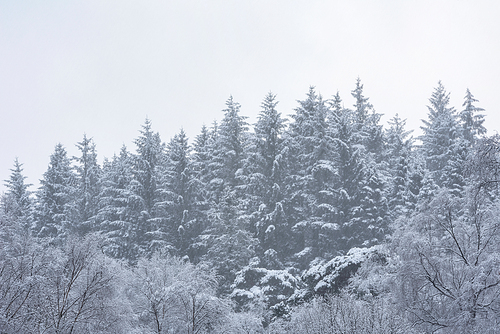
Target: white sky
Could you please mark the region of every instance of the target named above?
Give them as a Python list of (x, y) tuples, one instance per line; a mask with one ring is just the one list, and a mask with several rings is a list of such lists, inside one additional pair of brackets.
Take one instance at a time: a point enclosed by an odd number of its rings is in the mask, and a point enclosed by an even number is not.
[(153, 121), (153, 128), (167, 142), (182, 126), (192, 140), (203, 125), (221, 119), (226, 100), (232, 94), (251, 123), (255, 121), (262, 100), (269, 90), (277, 94), (279, 111), (284, 115), (292, 114), (298, 99), (302, 99), (313, 84), (325, 99), (339, 91), (347, 107), (354, 103), (350, 94), (359, 75), (366, 93), (377, 111), (384, 114), (383, 123), (398, 113), (407, 120), (408, 128), (417, 130), (427, 115), (426, 103), (439, 79), (451, 94), (451, 103), (460, 111), (467, 86), (486, 110), (486, 125), (491, 135), (500, 129), (498, 110), (500, 103), (500, 1), (463, 0), (297, 1), (218, 1), (165, 0), (161, 1), (18, 1), (0, 0), (0, 180), (8, 179), (15, 157), (23, 163), (25, 174), (36, 189), (57, 143), (61, 141), (71, 156), (77, 154), (76, 144), (85, 134), (94, 138), (100, 158), (110, 157), (125, 144), (134, 152), (133, 141), (147, 116)]

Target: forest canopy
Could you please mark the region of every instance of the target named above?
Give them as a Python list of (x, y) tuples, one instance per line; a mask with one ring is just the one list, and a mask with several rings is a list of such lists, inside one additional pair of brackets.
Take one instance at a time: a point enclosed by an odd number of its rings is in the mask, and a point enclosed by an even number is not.
[(165, 143), (148, 118), (141, 127), (132, 150), (124, 146), (119, 153), (99, 163), (95, 142), (85, 135), (77, 145), (79, 156), (69, 157), (63, 144), (57, 144), (37, 190), (26, 184), (22, 163), (16, 159), (0, 203), (0, 333), (434, 333), (494, 333), (500, 321), (500, 223), (499, 218), (500, 137), (486, 135), (483, 110), (468, 88), (461, 107), (450, 106), (450, 95), (440, 81), (433, 90), (421, 128), (423, 134), (415, 139), (397, 114), (385, 126), (380, 123), (381, 115), (365, 96), (363, 84), (358, 78), (351, 94), (356, 104), (347, 108), (338, 93), (325, 99), (312, 86), (287, 119), (282, 115), (276, 95), (270, 93), (264, 97), (257, 122), (249, 125), (232, 96), (227, 100), (222, 119), (202, 128), (191, 142), (182, 129)]

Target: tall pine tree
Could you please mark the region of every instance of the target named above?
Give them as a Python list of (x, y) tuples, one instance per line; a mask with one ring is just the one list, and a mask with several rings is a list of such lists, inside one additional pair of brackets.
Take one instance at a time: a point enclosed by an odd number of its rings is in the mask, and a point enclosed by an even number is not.
[(477, 107), (473, 104), (478, 101), (472, 94), (468, 88), (462, 105), (464, 108), (459, 114), (464, 139), (468, 141), (469, 143), (474, 144), (478, 137), (479, 136), (486, 134), (486, 129), (483, 125), (484, 121), (484, 115), (480, 113), (484, 111), (484, 108)]
[(113, 257), (127, 260), (131, 263), (135, 262), (140, 254), (139, 245), (137, 241), (139, 238), (139, 227), (138, 222), (141, 217), (142, 200), (134, 193), (132, 188), (133, 180), (133, 159), (131, 155), (124, 145), (120, 151), (120, 155), (115, 155), (110, 161), (105, 160), (100, 181), (99, 210), (97, 216), (98, 230), (106, 236), (106, 242), (104, 248), (107, 254)]
[(258, 120), (255, 125), (248, 156), (245, 162), (245, 190), (244, 195), (254, 228), (252, 230), (260, 241), (262, 255), (266, 250), (273, 249), (283, 261), (291, 248), (290, 230), (284, 213), (283, 204), (284, 181), (286, 164), (284, 141), (282, 137), (286, 123), (276, 108), (277, 102), (275, 94), (269, 93), (262, 102)]
[(15, 224), (23, 228), (26, 233), (31, 233), (31, 231), (33, 220), (33, 200), (30, 198), (31, 192), (27, 189), (32, 185), (25, 183), (26, 175), (24, 177), (22, 165), (16, 157), (14, 163), (14, 167), (11, 171), (10, 178), (4, 182), (7, 189), (4, 199), (2, 200), (3, 214), (11, 220), (10, 223)]
[(299, 105), (292, 116), (292, 120), (287, 133), (287, 146), (290, 151), (289, 158), (289, 175), (287, 181), (287, 197), (286, 212), (293, 224), (294, 238), (297, 253), (296, 257), (300, 266), (306, 266), (308, 262), (321, 254), (319, 243), (321, 230), (328, 227), (329, 221), (324, 219), (332, 212), (331, 199), (332, 183), (336, 174), (333, 162), (333, 145), (328, 128), (327, 118), (328, 108), (321, 96), (316, 93), (315, 88), (311, 86), (305, 100), (299, 101)]
[(82, 236), (89, 232), (94, 230), (95, 226), (95, 216), (97, 215), (100, 189), (99, 188), (99, 182), (101, 175), (101, 171), (97, 161), (97, 154), (93, 140), (84, 135), (83, 140), (76, 145), (81, 154), (80, 156), (74, 158), (76, 163), (75, 202), (75, 221), (77, 225), (77, 230)]
[(443, 172), (452, 157), (452, 150), (460, 132), (458, 125), (456, 112), (454, 108), (448, 105), (450, 98), (440, 80), (429, 101), (428, 110), (428, 120), (423, 120), (424, 126), (421, 127), (423, 134), (420, 138), (422, 143), (421, 147), (421, 151), (425, 159), (427, 168), (430, 172), (436, 184), (440, 186), (447, 182), (448, 175)]
[(35, 218), (36, 219), (35, 232), (38, 237), (49, 237), (56, 238), (55, 242), (60, 243), (70, 234), (75, 232), (74, 222), (70, 221), (72, 214), (72, 210), (74, 206), (73, 195), (75, 191), (75, 178), (66, 150), (61, 144), (57, 144), (54, 152), (51, 156), (49, 166), (41, 181), (41, 186), (37, 193), (37, 202)]
[(140, 202), (139, 215), (137, 230), (137, 243), (143, 253), (148, 254), (159, 248), (164, 247), (166, 237), (164, 231), (164, 226), (166, 223), (166, 217), (156, 210), (157, 204), (160, 200), (158, 196), (158, 188), (159, 172), (158, 168), (164, 159), (164, 145), (161, 141), (159, 133), (153, 132), (151, 121), (146, 119), (139, 136), (135, 141), (137, 154), (132, 157), (134, 157), (133, 172), (133, 179), (131, 182), (131, 190)]

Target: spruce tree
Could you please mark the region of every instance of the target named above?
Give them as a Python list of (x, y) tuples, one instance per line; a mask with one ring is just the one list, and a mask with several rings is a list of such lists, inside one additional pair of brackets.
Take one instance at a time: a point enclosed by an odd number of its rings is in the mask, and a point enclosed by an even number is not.
[(214, 121), (214, 126), (210, 129), (203, 125), (201, 131), (196, 137), (193, 146), (193, 151), (191, 155), (192, 186), (196, 194), (196, 203), (197, 217), (190, 227), (190, 232), (192, 239), (187, 253), (192, 262), (197, 263), (206, 250), (199, 237), (210, 225), (208, 218), (210, 208), (210, 204), (214, 201), (211, 185), (213, 173), (213, 165), (212, 165), (215, 147), (215, 143), (217, 138), (217, 123)]
[(462, 105), (464, 108), (459, 114), (463, 135), (464, 139), (468, 141), (469, 143), (474, 144), (478, 137), (479, 136), (486, 134), (486, 129), (483, 125), (484, 121), (484, 115), (479, 113), (484, 111), (484, 109), (474, 105), (475, 102), (479, 102), (474, 97), (468, 88), (467, 89), (466, 94), (464, 98), (464, 102)]
[(14, 162), (14, 167), (11, 171), (10, 178), (4, 182), (7, 189), (5, 196), (2, 202), (3, 206), (3, 214), (9, 218), (13, 224), (20, 225), (26, 233), (31, 233), (31, 231), (33, 220), (33, 201), (30, 197), (31, 193), (28, 189), (31, 185), (24, 182), (26, 178), (23, 173), (23, 165), (19, 161), (17, 157)]
[(114, 258), (125, 259), (132, 263), (136, 261), (140, 253), (138, 241), (139, 237), (139, 227), (137, 223), (140, 219), (141, 215), (142, 202), (141, 198), (134, 194), (132, 187), (133, 175), (133, 160), (131, 155), (124, 145), (120, 151), (120, 155), (116, 155), (110, 160), (105, 160), (103, 165), (102, 176), (100, 180), (99, 210), (97, 215), (98, 231), (104, 234), (106, 241), (104, 248), (106, 253)]
[(369, 101), (369, 98), (364, 96), (363, 86), (359, 77), (358, 76), (356, 83), (356, 88), (351, 93), (355, 100), (354, 111), (355, 137), (358, 143), (363, 145), (368, 152), (373, 156), (370, 157), (380, 163), (382, 157), (383, 145), (384, 141), (383, 134), (383, 127), (379, 123), (382, 115), (376, 112), (373, 106)]
[(193, 165), (191, 161), (191, 149), (188, 143), (188, 139), (184, 131), (182, 130), (173, 137), (167, 146), (165, 163), (161, 170), (161, 176), (159, 188), (162, 201), (157, 204), (158, 208), (163, 211), (167, 221), (166, 230), (167, 235), (171, 243), (181, 254), (185, 254), (191, 243), (193, 238), (200, 234), (199, 225), (204, 218), (202, 212), (204, 200), (199, 190), (201, 190), (200, 184), (194, 177)]
[(76, 181), (75, 188), (76, 192), (75, 197), (76, 205), (75, 220), (78, 225), (77, 230), (82, 236), (95, 229), (94, 222), (98, 209), (99, 195), (100, 191), (99, 186), (99, 180), (101, 176), (101, 171), (97, 161), (97, 154), (95, 149), (95, 145), (92, 139), (84, 135), (83, 140), (76, 145), (81, 154), (79, 157), (74, 157), (76, 164)]
[(149, 254), (155, 250), (165, 246), (165, 231), (166, 217), (162, 216), (156, 209), (159, 201), (158, 194), (159, 167), (164, 160), (164, 152), (165, 148), (158, 133), (153, 132), (151, 120), (146, 119), (139, 136), (135, 141), (136, 149), (137, 153), (134, 155), (133, 174), (133, 179), (130, 185), (132, 191), (141, 204), (137, 209), (139, 218), (136, 222), (137, 226), (137, 242), (140, 246), (142, 253)]
[(387, 192), (389, 208), (393, 219), (405, 212), (408, 212), (407, 208), (408, 202), (412, 201), (409, 188), (411, 169), (413, 139), (410, 135), (412, 131), (405, 130), (406, 120), (402, 120), (397, 113), (388, 123), (389, 127), (385, 133), (386, 146), (385, 157), (388, 163), (388, 176), (389, 182)]
[(385, 195), (385, 185), (376, 167), (371, 166), (366, 169), (365, 178), (360, 188), (359, 201), (359, 205), (355, 205), (352, 209), (352, 217), (343, 232), (343, 239), (347, 244), (348, 248), (363, 246), (367, 247), (384, 242), (389, 233), (388, 214), (388, 204)]
[(332, 237), (336, 235), (334, 248), (337, 253), (336, 255), (346, 252), (353, 246), (359, 246), (366, 241), (362, 238), (356, 239), (356, 235), (360, 235), (360, 229), (367, 228), (358, 224), (362, 213), (360, 209), (361, 202), (363, 198), (363, 188), (367, 179), (366, 170), (366, 163), (362, 156), (362, 146), (358, 145), (356, 136), (357, 130), (356, 116), (351, 110), (340, 107), (340, 99), (337, 98), (335, 123), (331, 126), (335, 129), (334, 139), (336, 154), (337, 181), (335, 184), (335, 195), (334, 202), (335, 212), (333, 221), (335, 225), (331, 227), (331, 231)]
[(57, 144), (54, 152), (51, 156), (49, 166), (40, 182), (41, 186), (37, 193), (37, 201), (35, 217), (36, 221), (35, 232), (38, 237), (49, 237), (56, 238), (55, 242), (60, 243), (70, 234), (75, 233), (75, 224), (70, 220), (74, 206), (73, 196), (75, 192), (75, 176), (72, 170), (70, 162), (65, 149), (61, 144)]
[(220, 163), (218, 172), (216, 170), (216, 177), (222, 179), (224, 187), (234, 190), (239, 183), (237, 173), (241, 168), (245, 157), (248, 134), (247, 135), (248, 126), (245, 116), (240, 116), (240, 104), (234, 101), (232, 95), (226, 102), (226, 109), (223, 110), (224, 117), (218, 129), (217, 146), (214, 152), (214, 158)]
[(210, 217), (211, 224), (200, 237), (200, 246), (205, 248), (206, 252), (202, 258), (203, 261), (210, 264), (221, 278), (218, 293), (220, 295), (226, 295), (230, 293), (230, 287), (236, 277), (236, 273), (249, 263), (250, 259), (255, 256), (255, 248), (257, 244), (257, 240), (247, 231), (249, 222), (246, 215), (241, 215), (240, 202), (235, 193), (227, 187), (221, 197), (221, 201), (212, 208)]
[(299, 265), (304, 266), (312, 259), (321, 255), (319, 246), (320, 231), (330, 222), (323, 220), (324, 216), (328, 216), (332, 209), (331, 204), (331, 186), (336, 173), (333, 163), (333, 147), (327, 124), (328, 108), (321, 96), (316, 93), (314, 87), (310, 87), (306, 100), (298, 101), (299, 105), (292, 116), (292, 120), (287, 133), (287, 144), (290, 151), (289, 158), (289, 165), (290, 171), (287, 180), (287, 199), (286, 212), (293, 224), (294, 237)]
[(276, 95), (269, 93), (262, 102), (258, 120), (254, 127), (254, 133), (252, 137), (248, 155), (244, 165), (244, 190), (245, 204), (252, 220), (252, 231), (259, 238), (262, 254), (272, 248), (282, 260), (291, 248), (290, 241), (290, 230), (285, 217), (283, 206), (284, 179), (286, 166), (284, 141), (282, 137), (286, 123), (276, 108), (277, 102)]
[(436, 184), (440, 186), (447, 182), (446, 180), (448, 176), (443, 172), (453, 154), (452, 151), (456, 140), (460, 134), (455, 109), (449, 105), (449, 95), (440, 81), (429, 99), (430, 104), (428, 107), (428, 120), (423, 120), (424, 126), (421, 127), (423, 134), (420, 138), (422, 143), (421, 150), (426, 162), (426, 167), (431, 173)]

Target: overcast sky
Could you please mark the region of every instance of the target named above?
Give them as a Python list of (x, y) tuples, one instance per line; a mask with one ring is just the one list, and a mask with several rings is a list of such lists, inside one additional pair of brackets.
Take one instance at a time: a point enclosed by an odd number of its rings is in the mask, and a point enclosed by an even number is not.
[(242, 105), (241, 112), (254, 122), (262, 100), (269, 90), (277, 94), (279, 111), (284, 115), (290, 114), (313, 84), (325, 99), (339, 91), (347, 108), (354, 104), (350, 93), (359, 75), (370, 100), (385, 122), (397, 113), (407, 120), (408, 128), (417, 130), (426, 116), (428, 99), (440, 79), (451, 94), (451, 102), (459, 111), (467, 88), (479, 99), (478, 105), (486, 109), (486, 125), (491, 135), (500, 129), (500, 18), (500, 1), (385, 0), (381, 1), (256, 1), (172, 1), (18, 1), (0, 0), (0, 180), (7, 180), (16, 156), (23, 164), (28, 181), (37, 187), (57, 143), (63, 143), (71, 156), (77, 154), (76, 144), (85, 134), (94, 138), (100, 158), (110, 157), (125, 144), (132, 151), (136, 150), (133, 144), (146, 117), (152, 120), (154, 129), (167, 142), (182, 126), (192, 140), (203, 126), (221, 119), (226, 100), (231, 95)]

